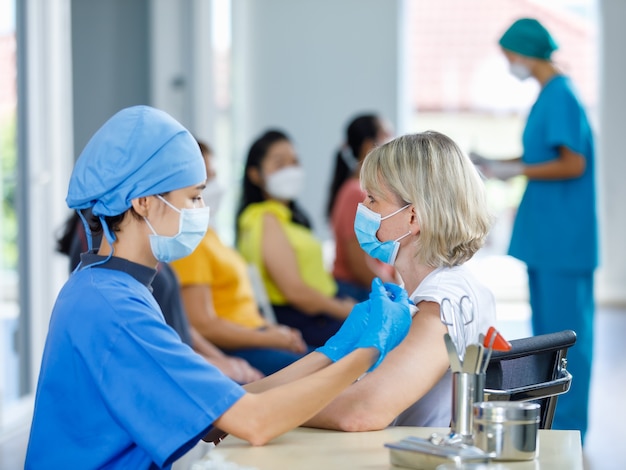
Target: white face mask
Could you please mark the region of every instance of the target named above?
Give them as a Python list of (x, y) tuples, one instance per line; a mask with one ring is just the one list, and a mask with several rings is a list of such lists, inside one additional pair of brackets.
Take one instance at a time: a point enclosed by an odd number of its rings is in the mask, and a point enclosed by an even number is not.
[(509, 67), (509, 72), (521, 81), (525, 80), (531, 76), (531, 72), (529, 68), (525, 65), (521, 63), (517, 62), (512, 62)]
[(222, 184), (215, 178), (207, 182), (206, 186), (202, 193), (203, 198), (206, 206), (210, 207), (212, 216), (211, 219), (214, 220), (216, 215), (218, 211), (226, 191), (226, 187)]
[(304, 184), (305, 175), (303, 169), (298, 165), (293, 165), (281, 169), (271, 174), (267, 177), (265, 190), (274, 198), (284, 200), (293, 200), (300, 194)]

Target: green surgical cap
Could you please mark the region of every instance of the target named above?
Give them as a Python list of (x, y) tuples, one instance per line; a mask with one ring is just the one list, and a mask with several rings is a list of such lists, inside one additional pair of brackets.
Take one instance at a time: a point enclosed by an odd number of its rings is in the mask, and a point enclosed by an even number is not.
[(113, 216), (121, 214), (130, 208), (132, 199), (159, 194), (202, 183), (206, 178), (205, 164), (196, 140), (181, 124), (165, 112), (146, 106), (134, 106), (120, 111), (108, 120), (90, 139), (77, 161), (71, 176), (66, 201), (70, 208), (78, 210), (90, 208), (95, 216)]
[(524, 18), (516, 21), (512, 24), (499, 40), (500, 46), (510, 51), (524, 56), (541, 59), (548, 60), (553, 52), (559, 47), (550, 34), (541, 23), (534, 19), (528, 18)]

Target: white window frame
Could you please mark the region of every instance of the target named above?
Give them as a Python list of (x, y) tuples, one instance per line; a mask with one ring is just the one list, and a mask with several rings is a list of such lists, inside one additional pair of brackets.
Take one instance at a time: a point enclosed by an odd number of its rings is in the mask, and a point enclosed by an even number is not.
[(23, 395), (19, 400), (6, 408), (0, 419), (0, 440), (30, 423), (35, 390), (51, 311), (58, 292), (67, 277), (67, 260), (55, 252), (55, 237), (69, 214), (65, 201), (67, 186), (74, 159), (72, 109), (71, 26), (71, 0), (16, 0), (16, 32), (18, 44), (18, 183), (18, 211), (20, 246), (19, 264), (20, 322), (21, 339), (19, 348), (20, 360), (20, 385)]

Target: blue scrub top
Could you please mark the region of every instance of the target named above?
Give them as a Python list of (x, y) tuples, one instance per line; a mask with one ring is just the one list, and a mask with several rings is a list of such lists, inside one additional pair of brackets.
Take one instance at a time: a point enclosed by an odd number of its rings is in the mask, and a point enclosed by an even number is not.
[(529, 180), (517, 213), (508, 254), (526, 263), (529, 268), (565, 271), (586, 271), (595, 269), (598, 262), (597, 220), (595, 198), (594, 146), (592, 130), (584, 109), (568, 77), (557, 75), (545, 84), (530, 112), (523, 135), (523, 162), (529, 165), (547, 162), (556, 159), (559, 153), (559, 146), (564, 146), (584, 157), (586, 162), (584, 174), (578, 178), (559, 180)]
[(83, 257), (83, 268), (72, 275), (59, 294), (51, 317), (37, 389), (34, 413), (26, 460), (26, 469), (57, 468), (130, 468), (135, 469), (166, 468), (204, 436), (214, 421), (235, 403), (245, 392), (242, 387), (225, 376), (180, 340), (178, 334), (166, 324), (160, 310), (149, 289), (155, 270), (114, 257), (103, 265), (88, 266), (105, 258), (86, 253)]

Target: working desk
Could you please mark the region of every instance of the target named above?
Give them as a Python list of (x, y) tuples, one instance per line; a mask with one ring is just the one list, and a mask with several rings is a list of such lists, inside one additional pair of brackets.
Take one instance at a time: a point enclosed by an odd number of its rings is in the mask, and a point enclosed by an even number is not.
[[(389, 450), (383, 444), (397, 441), (407, 436), (413, 436), (426, 438), (434, 432), (447, 433), (448, 429), (409, 427), (392, 427), (380, 431), (356, 433), (350, 433), (304, 428), (299, 428), (279, 437), (262, 447), (252, 447), (246, 442), (230, 436), (210, 452), (214, 457), (246, 467), (261, 470), (348, 470), (357, 469), (380, 470), (401, 467), (392, 467), (390, 463)], [(581, 441), (579, 431), (540, 430), (538, 456), (534, 461), (516, 462), (493, 462), (487, 467), (496, 470), (583, 470)]]

